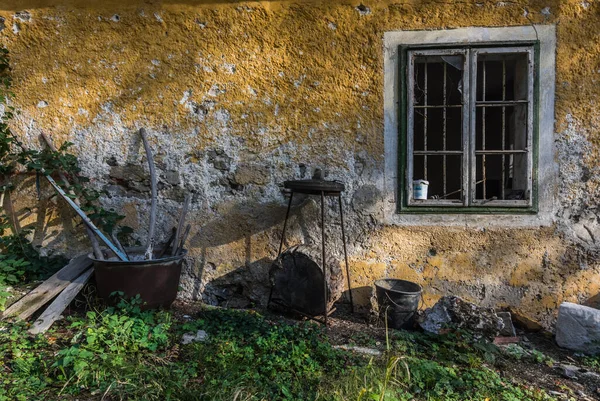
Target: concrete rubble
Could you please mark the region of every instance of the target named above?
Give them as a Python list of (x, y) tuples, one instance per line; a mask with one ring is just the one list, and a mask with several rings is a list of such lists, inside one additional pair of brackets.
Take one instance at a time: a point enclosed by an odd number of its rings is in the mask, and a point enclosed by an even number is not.
[(190, 344), (196, 342), (204, 342), (208, 339), (208, 335), (206, 331), (202, 330), (198, 330), (197, 333), (185, 333), (182, 337), (181, 343), (185, 345)]
[(496, 337), (504, 327), (503, 319), (498, 316), (493, 308), (486, 308), (480, 307), (459, 297), (453, 296), (444, 296), (431, 308), (426, 309), (420, 319), (419, 324), (424, 330), (433, 333), (438, 334), (446, 327), (462, 328), (470, 331), (478, 335), (491, 339)]
[(556, 328), (556, 342), (561, 347), (590, 354), (596, 354), (600, 352), (600, 310), (594, 308), (567, 302), (560, 304)]
[(507, 337), (516, 337), (516, 333), (515, 328), (512, 322), (512, 316), (510, 312), (497, 312), (497, 316), (501, 319), (502, 319), (504, 326), (502, 330), (498, 333), (502, 336)]

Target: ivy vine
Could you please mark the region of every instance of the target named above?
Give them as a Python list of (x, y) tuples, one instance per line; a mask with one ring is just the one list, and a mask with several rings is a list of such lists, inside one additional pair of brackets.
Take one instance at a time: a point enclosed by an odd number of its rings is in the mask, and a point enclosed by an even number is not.
[[(0, 310), (2, 310), (7, 296), (6, 286), (17, 284), (23, 280), (42, 278), (64, 265), (64, 258), (43, 258), (26, 238), (32, 231), (27, 228), (17, 231), (3, 210), (4, 194), (14, 189), (13, 181), (16, 174), (24, 170), (37, 175), (38, 180), (44, 174), (54, 175), (59, 174), (66, 176), (71, 184), (63, 189), (73, 198), (78, 198), (81, 208), (100, 229), (108, 233), (113, 233), (119, 221), (125, 217), (112, 210), (106, 210), (97, 202), (103, 193), (86, 185), (89, 181), (88, 177), (82, 176), (77, 157), (69, 152), (73, 143), (65, 142), (55, 151), (47, 147), (41, 150), (27, 149), (11, 130), (9, 124), (16, 112), (10, 101), (16, 96), (11, 90), (12, 81), (8, 50), (0, 47), (0, 252)], [(130, 228), (122, 227), (119, 234), (127, 234), (131, 232)]]

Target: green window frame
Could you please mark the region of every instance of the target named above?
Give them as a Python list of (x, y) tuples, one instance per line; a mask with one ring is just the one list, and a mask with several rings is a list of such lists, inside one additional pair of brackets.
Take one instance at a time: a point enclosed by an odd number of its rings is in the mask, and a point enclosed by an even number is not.
[[(399, 137), (398, 213), (536, 214), (538, 210), (538, 153), (539, 135), (538, 131), (539, 99), (539, 42), (535, 41), (517, 42), (484, 42), (471, 45), (459, 44), (447, 44), (399, 46), (400, 72)], [(520, 57), (527, 79), (523, 87), (524, 98), (518, 100), (515, 93), (512, 100), (505, 100), (504, 88), (501, 100), (485, 101), (485, 84), (485, 61), (478, 65), (478, 60), (498, 58), (502, 60), (512, 56)], [(426, 72), (428, 59), (436, 60), (443, 65), (443, 104), (427, 105), (427, 82), (425, 77), (425, 101), (416, 99), (415, 73), (418, 62), (424, 60)], [(447, 199), (447, 195), (433, 199), (422, 200), (413, 198), (413, 181), (417, 179), (427, 179), (427, 158), (439, 160), (443, 171), (433, 172), (439, 189), (443, 180), (443, 194), (453, 194), (453, 199)], [(505, 112), (507, 108), (527, 110), (520, 115), (525, 129), (519, 133), (524, 144), (522, 149), (505, 149)], [(502, 147), (498, 149), (485, 149), (485, 124), (486, 108), (502, 111)], [(454, 66), (461, 69), (461, 104), (448, 105), (446, 98), (446, 64), (439, 62), (440, 57), (445, 60), (454, 57)], [(441, 109), (443, 114), (443, 149), (427, 150), (427, 127), (427, 111)], [(446, 149), (446, 112), (451, 107), (460, 107), (461, 147), (453, 149)], [(496, 164), (501, 166), (501, 185), (496, 184), (502, 194), (500, 198), (484, 196), (488, 185), (486, 174), (486, 158), (502, 162)], [(517, 180), (513, 161), (519, 159), (519, 183), (524, 186), (521, 190), (506, 194), (505, 166), (509, 166), (513, 175), (509, 178), (513, 183)], [(448, 169), (460, 170), (460, 189), (452, 191), (446, 187)], [(418, 132), (415, 121), (415, 112), (419, 108), (421, 122)], [(426, 177), (416, 176), (416, 158), (421, 160), (420, 174)], [(506, 71), (504, 68), (501, 76), (503, 88), (506, 80)], [(415, 146), (416, 136), (421, 142), (419, 146)], [(456, 66), (459, 57), (462, 66)], [(510, 198), (516, 192), (520, 197)], [(513, 139), (518, 135), (513, 132)], [(442, 79), (438, 76), (432, 79)]]

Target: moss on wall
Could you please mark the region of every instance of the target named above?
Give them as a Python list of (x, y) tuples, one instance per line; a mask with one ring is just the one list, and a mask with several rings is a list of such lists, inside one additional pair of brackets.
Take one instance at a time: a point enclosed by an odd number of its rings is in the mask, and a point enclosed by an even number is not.
[[(266, 284), (266, 268), (275, 253), (279, 226), (285, 209), (277, 185), (285, 178), (309, 175), (311, 167), (327, 165), (332, 177), (344, 179), (348, 186), (348, 206), (356, 190), (381, 179), (383, 164), (383, 32), (394, 30), (442, 29), (469, 26), (503, 26), (542, 23), (558, 24), (556, 126), (564, 181), (557, 196), (557, 227), (529, 230), (384, 227), (378, 223), (377, 207), (350, 209), (350, 246), (355, 285), (368, 287), (374, 278), (386, 276), (410, 278), (426, 285), (428, 305), (449, 291), (495, 306), (515, 306), (548, 325), (560, 301), (581, 301), (597, 292), (600, 268), (595, 257), (595, 237), (577, 236), (576, 223), (591, 210), (594, 217), (599, 194), (600, 118), (598, 110), (600, 67), (600, 4), (596, 1), (417, 1), (313, 2), (166, 1), (162, 2), (112, 1), (9, 1), (0, 1), (0, 15), (4, 20), (0, 41), (11, 51), (16, 106), (20, 111), (13, 128), (35, 147), (34, 136), (41, 131), (52, 132), (56, 141), (75, 141), (86, 172), (111, 194), (104, 203), (128, 211), (129, 226), (137, 226), (146, 216), (144, 194), (115, 184), (114, 165), (127, 166), (140, 163), (139, 142), (131, 137), (141, 125), (150, 128), (164, 185), (161, 189), (164, 227), (173, 224), (184, 187), (196, 193), (191, 265), (187, 272), (189, 280), (186, 291), (193, 296), (219, 278), (230, 276), (229, 284), (242, 286), (243, 295), (260, 301), (262, 296), (243, 283), (247, 278)], [(311, 239), (311, 226), (300, 212), (294, 217), (295, 239)], [(583, 161), (567, 159), (575, 145), (580, 150)], [(36, 205), (33, 200), (21, 199), (21, 207)], [(309, 202), (307, 216), (317, 213)]]

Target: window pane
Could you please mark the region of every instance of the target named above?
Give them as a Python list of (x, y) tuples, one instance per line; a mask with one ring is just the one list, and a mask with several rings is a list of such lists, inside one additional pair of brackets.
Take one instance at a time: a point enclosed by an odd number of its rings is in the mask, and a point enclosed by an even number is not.
[(463, 108), (462, 107), (458, 108), (450, 108), (446, 109), (446, 150), (462, 150), (463, 146), (462, 135), (462, 128)]
[(475, 194), (476, 200), (525, 200), (528, 196), (527, 154), (508, 154), (504, 155), (476, 155), (476, 189)]
[(528, 57), (527, 53), (507, 53), (505, 54), (479, 54), (477, 60), (477, 101), (501, 101), (528, 100)]
[(438, 151), (448, 150), (457, 151), (462, 150), (462, 107), (455, 107), (453, 108), (414, 108), (414, 115), (413, 131), (414, 141), (414, 150), (419, 151), (427, 150)]
[(463, 135), (462, 128), (463, 108), (462, 103), (464, 55), (447, 54), (449, 55), (424, 55), (414, 56), (414, 70), (413, 85), (414, 95), (412, 132), (413, 136), (413, 150), (418, 151), (461, 151), (463, 147)]
[(430, 105), (462, 105), (462, 100), (464, 55), (448, 55), (446, 56), (416, 56), (414, 62), (414, 104), (419, 106)]
[[(424, 109), (414, 109), (414, 127), (413, 125), (414, 150), (418, 151), (422, 151), (426, 149), (425, 135), (426, 132), (425, 127), (425, 113)], [(426, 114), (429, 120), (429, 113)]]
[(518, 104), (510, 106), (488, 106), (484, 107), (480, 106), (476, 107), (476, 150), (525, 150), (528, 148), (527, 139), (527, 126), (528, 122), (527, 109), (528, 104)]
[(424, 179), (429, 181), (428, 194), (428, 199), (458, 200), (462, 199), (462, 155), (448, 155), (444, 156), (438, 155), (415, 155), (414, 159), (413, 176), (413, 180)]

